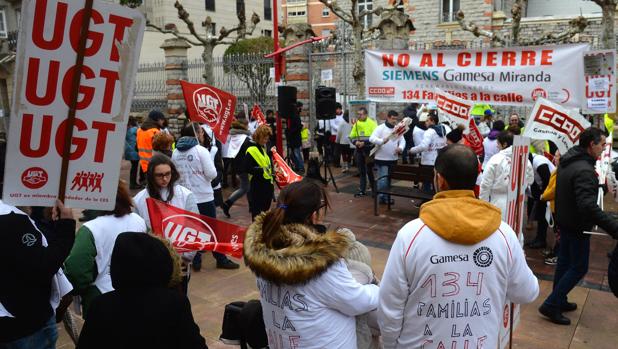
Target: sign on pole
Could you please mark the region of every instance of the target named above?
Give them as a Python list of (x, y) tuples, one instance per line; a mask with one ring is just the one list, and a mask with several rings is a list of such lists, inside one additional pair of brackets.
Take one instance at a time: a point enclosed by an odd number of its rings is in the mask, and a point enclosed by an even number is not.
[(585, 93), (586, 103), (584, 103), (582, 112), (586, 114), (595, 114), (614, 113), (616, 110), (616, 88), (615, 83), (616, 79), (615, 68), (615, 50), (602, 50), (598, 51), (591, 51), (584, 54)]
[(532, 105), (539, 96), (572, 108), (579, 108), (585, 104), (584, 95), (583, 53), (588, 49), (587, 43), (573, 45), (550, 45), (531, 47), (496, 48), (479, 50), (382, 51), (365, 50), (366, 95), (369, 100), (384, 102), (428, 102), (434, 99), (434, 88), (440, 88), (463, 99), (479, 103), (487, 103), (493, 105)]
[[(101, 1), (94, 1), (91, 12), (85, 8), (85, 1), (30, 0), (23, 3), (15, 72), (15, 85), (12, 104), (13, 115), (11, 120), (8, 139), (3, 200), (14, 205), (52, 206), (60, 192), (66, 192), (65, 206), (107, 210), (114, 208), (127, 122), (145, 23), (143, 15), (137, 10)], [(65, 136), (73, 134), (67, 156), (68, 161), (66, 185), (60, 188)], [(90, 16), (91, 20), (86, 27), (88, 36), (83, 54), (83, 67), (79, 63), (79, 45), (83, 19)], [(78, 91), (75, 112), (70, 111), (72, 91)], [(68, 128), (70, 113), (75, 116), (72, 130)]]
[(562, 155), (568, 152), (566, 151), (577, 143), (581, 134), (586, 128), (590, 127), (590, 123), (576, 110), (568, 110), (557, 104), (541, 98), (539, 98), (536, 103), (529, 118), (526, 123), (523, 136), (534, 139), (549, 140), (556, 144)]

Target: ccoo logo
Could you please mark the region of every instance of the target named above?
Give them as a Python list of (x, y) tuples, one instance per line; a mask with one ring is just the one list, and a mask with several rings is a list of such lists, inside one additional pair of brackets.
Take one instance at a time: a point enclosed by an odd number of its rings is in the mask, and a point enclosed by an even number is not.
[(484, 246), (479, 248), (473, 253), (473, 260), (476, 265), (480, 267), (487, 267), (491, 265), (493, 260), (493, 254), (491, 250), (487, 247)]
[(204, 118), (208, 123), (214, 123), (217, 119), (218, 115), (220, 115), (222, 107), (222, 102), (217, 93), (211, 89), (207, 87), (202, 87), (193, 92), (193, 101), (195, 108), (200, 116)]
[(22, 184), (26, 187), (30, 189), (37, 189), (43, 187), (47, 183), (48, 179), (48, 175), (46, 171), (42, 168), (38, 167), (32, 167), (27, 169), (22, 173), (21, 178)]

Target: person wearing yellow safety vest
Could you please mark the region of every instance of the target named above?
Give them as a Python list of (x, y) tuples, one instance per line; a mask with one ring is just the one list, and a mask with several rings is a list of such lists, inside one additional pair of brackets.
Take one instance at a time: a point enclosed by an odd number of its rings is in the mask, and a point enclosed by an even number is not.
[(138, 153), (140, 160), (140, 166), (144, 175), (147, 171), (149, 162), (152, 156), (153, 150), (153, 139), (155, 135), (160, 132), (165, 122), (165, 117), (161, 111), (156, 110), (152, 110), (149, 114), (147, 119), (137, 131), (137, 143)]
[(303, 128), (301, 131), (301, 144), (304, 161), (307, 162), (309, 159), (309, 154), (311, 146), (310, 135), (309, 129), (306, 123), (303, 123)]
[(253, 143), (247, 148), (244, 159), (245, 170), (249, 175), (250, 186), (249, 187), (248, 198), (250, 211), (253, 219), (262, 212), (269, 211), (272, 202), (274, 193), (272, 164), (269, 155), (265, 146), (267, 143), (272, 132), (268, 125), (260, 125), (253, 134)]
[(370, 186), (372, 189), (374, 184), (373, 163), (369, 156), (371, 150), (374, 146), (369, 141), (370, 136), (377, 127), (376, 121), (371, 118), (368, 118), (368, 113), (366, 108), (362, 107), (358, 109), (358, 120), (352, 127), (349, 137), (350, 140), (356, 149), (355, 154), (355, 158), (358, 168), (360, 176), (360, 181), (359, 192), (354, 195), (356, 197), (366, 196), (366, 177), (368, 177)]

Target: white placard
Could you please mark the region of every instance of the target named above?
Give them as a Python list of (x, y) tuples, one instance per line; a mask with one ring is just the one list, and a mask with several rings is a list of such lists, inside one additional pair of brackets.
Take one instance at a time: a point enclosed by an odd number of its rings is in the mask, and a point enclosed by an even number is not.
[(575, 44), (573, 45), (551, 45), (527, 47), (496, 48), (479, 50), (378, 51), (365, 49), (366, 94), (367, 98), (374, 101), (389, 102), (428, 102), (435, 99), (434, 92), (438, 87), (460, 98), (476, 102), (494, 105), (532, 105), (539, 96), (569, 107), (580, 108), (585, 104), (584, 93), (585, 84), (584, 75), (583, 54), (588, 48), (588, 44)]
[(269, 70), (269, 77), (273, 79), (275, 78), (275, 68), (273, 67), (272, 66)]
[(608, 108), (609, 103), (609, 99), (606, 97), (602, 97), (604, 98), (591, 98), (587, 99), (587, 108), (590, 110), (594, 111), (603, 112), (604, 113)]
[(595, 92), (604, 91), (608, 89), (609, 89), (609, 78), (607, 77), (599, 77), (597, 78), (593, 78), (589, 79), (589, 91), (591, 92)]
[[(77, 55), (76, 51), (85, 1), (31, 0), (23, 2), (15, 71), (15, 83), (7, 151), (3, 200), (14, 205), (53, 206), (58, 195), (66, 120), (68, 116), (73, 73)], [(109, 210), (114, 208), (125, 138), (127, 119), (131, 103), (145, 23), (145, 18), (139, 11), (103, 1), (95, 0), (93, 8), (80, 87), (66, 188), (65, 206)]]
[(333, 70), (331, 69), (327, 69), (325, 70), (321, 70), (321, 81), (332, 81), (333, 79)]

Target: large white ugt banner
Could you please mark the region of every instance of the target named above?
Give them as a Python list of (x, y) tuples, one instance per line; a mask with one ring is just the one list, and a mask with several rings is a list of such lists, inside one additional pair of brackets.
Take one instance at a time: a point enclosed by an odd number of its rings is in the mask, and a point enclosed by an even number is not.
[(541, 97), (572, 108), (579, 108), (586, 104), (584, 93), (585, 84), (584, 75), (583, 54), (589, 48), (585, 43), (575, 45), (550, 45), (535, 47), (525, 47), (477, 50), (382, 51), (365, 50), (366, 95), (369, 100), (387, 102), (429, 102), (435, 99), (434, 92), (437, 87), (463, 99), (495, 105), (532, 105), (537, 98)]
[[(19, 34), (12, 113), (8, 141), (3, 200), (15, 205), (52, 206), (58, 194), (64, 143), (76, 65), (77, 51), (85, 4), (85, 0), (30, 0), (23, 3), (21, 28)], [(83, 69), (78, 94), (75, 123), (69, 159), (65, 202), (66, 206), (109, 210), (114, 207), (127, 122), (145, 23), (145, 19), (139, 11), (102, 1), (95, 0), (86, 45)]]

